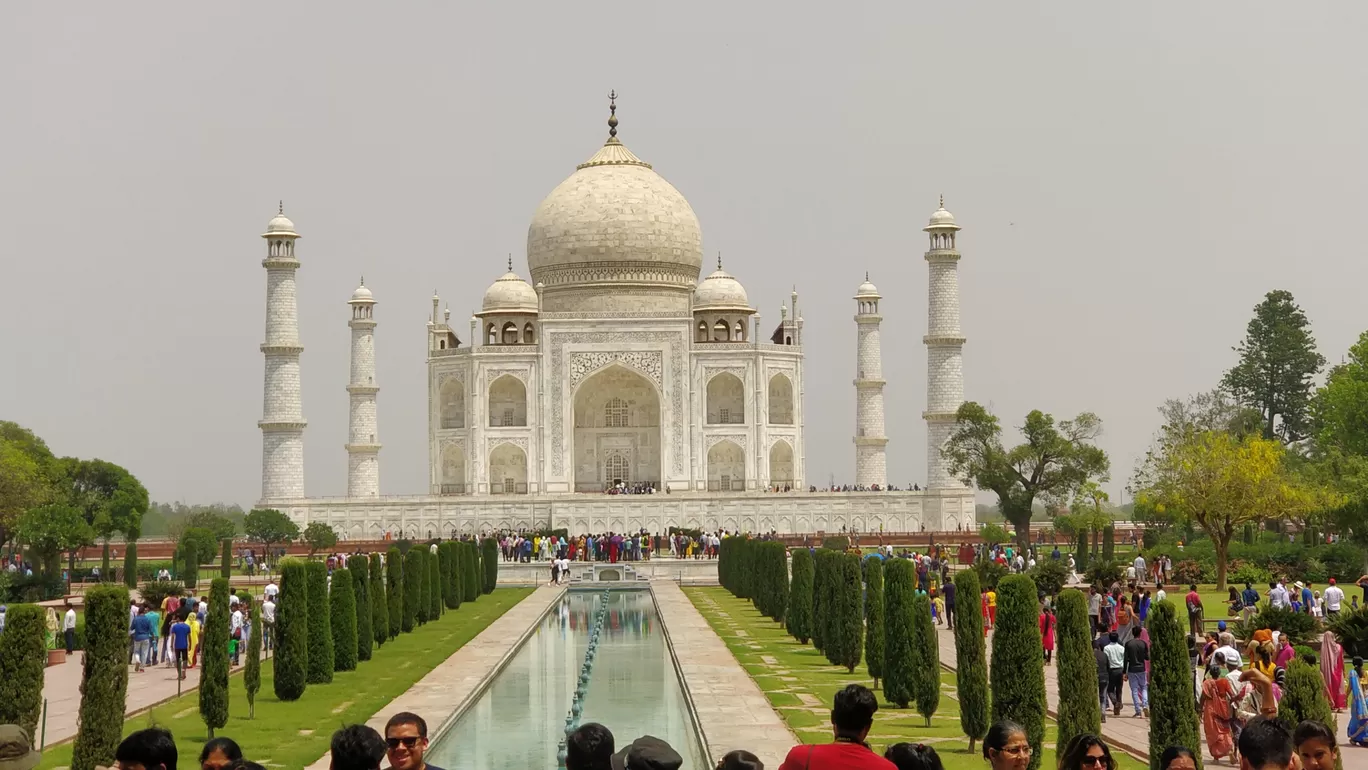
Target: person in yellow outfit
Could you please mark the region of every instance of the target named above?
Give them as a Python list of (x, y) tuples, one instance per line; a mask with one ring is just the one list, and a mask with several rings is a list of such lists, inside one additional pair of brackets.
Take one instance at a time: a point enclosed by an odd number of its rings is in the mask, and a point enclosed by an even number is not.
[(994, 589), (990, 588), (986, 594), (988, 614), (988, 625), (990, 628), (995, 626), (997, 603), (997, 595)]
[(201, 633), (201, 627), (196, 614), (191, 613), (188, 618), (188, 623), (191, 629), (190, 642), (190, 650), (188, 655), (189, 667), (194, 669), (200, 646), (199, 641)]

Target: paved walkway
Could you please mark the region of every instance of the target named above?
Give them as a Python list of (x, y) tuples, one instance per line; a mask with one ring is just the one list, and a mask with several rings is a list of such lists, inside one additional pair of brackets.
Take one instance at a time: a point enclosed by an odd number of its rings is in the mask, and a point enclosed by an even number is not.
[(674, 582), (654, 580), (651, 585), (698, 719), (708, 753), (716, 760), (732, 750), (743, 748), (756, 754), (766, 767), (777, 768), (791, 748), (801, 742), (790, 730), (747, 671), (740, 665), (722, 640)]

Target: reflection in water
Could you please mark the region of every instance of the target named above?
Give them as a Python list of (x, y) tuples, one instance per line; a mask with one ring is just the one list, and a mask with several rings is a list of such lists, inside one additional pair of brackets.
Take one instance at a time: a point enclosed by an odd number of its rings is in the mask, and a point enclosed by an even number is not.
[[(429, 750), (426, 761), (449, 770), (505, 770), (556, 767), (556, 754), (595, 614), (603, 595), (597, 592), (572, 592), (563, 599), (478, 700)], [(581, 721), (602, 723), (612, 731), (620, 749), (641, 735), (652, 734), (670, 743), (684, 759), (684, 769), (701, 769), (703, 760), (650, 595), (644, 591), (612, 591)]]

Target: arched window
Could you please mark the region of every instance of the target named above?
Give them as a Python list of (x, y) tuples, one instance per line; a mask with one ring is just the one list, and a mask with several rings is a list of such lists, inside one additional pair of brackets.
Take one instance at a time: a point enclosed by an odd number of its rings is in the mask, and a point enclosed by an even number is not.
[(498, 344), (498, 332), (496, 327), (492, 322), (487, 326), (486, 333), (486, 344), (490, 345), (494, 345)]
[(745, 329), (744, 322), (739, 319), (736, 323), (733, 338), (736, 341), (745, 341)]
[(623, 400), (615, 397), (609, 400), (605, 405), (605, 427), (628, 427), (629, 419), (628, 403)]
[(523, 336), (523, 344), (532, 344), (535, 342), (534, 327), (529, 321), (524, 327)]
[(721, 342), (730, 341), (730, 325), (724, 320), (718, 320), (714, 326), (714, 341)]
[(502, 342), (507, 345), (512, 344), (517, 344), (518, 340), (518, 328), (516, 324), (512, 322), (506, 322), (502, 331)]
[(612, 454), (605, 460), (604, 475), (604, 480), (611, 483), (617, 483), (618, 481), (627, 482), (631, 481), (628, 459), (620, 454)]
[(702, 320), (698, 321), (697, 336), (696, 342), (704, 342), (708, 341), (708, 326), (706, 321)]

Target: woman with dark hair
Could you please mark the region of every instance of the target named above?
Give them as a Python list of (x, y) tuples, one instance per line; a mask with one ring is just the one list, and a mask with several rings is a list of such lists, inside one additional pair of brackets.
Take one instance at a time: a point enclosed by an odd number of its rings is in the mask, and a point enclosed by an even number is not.
[(234, 763), (243, 759), (243, 755), (239, 746), (232, 739), (224, 737), (213, 738), (205, 744), (200, 754), (199, 759), (201, 770), (228, 770)]
[(1293, 744), (1301, 762), (1303, 770), (1335, 770), (1339, 762), (1339, 755), (1335, 733), (1321, 722), (1308, 720), (1300, 723), (1293, 732)]
[(914, 744), (904, 742), (891, 745), (886, 750), (883, 757), (893, 763), (899, 770), (943, 770), (943, 764), (934, 748), (925, 744), (920, 743)]
[(1108, 747), (1101, 737), (1083, 732), (1071, 739), (1058, 756), (1057, 770), (1115, 770), (1116, 766)]
[(1044, 652), (1044, 662), (1047, 664), (1051, 663), (1052, 654), (1055, 647), (1055, 640), (1056, 618), (1052, 609), (1047, 603), (1043, 608), (1038, 618), (1042, 639), (1042, 644)]
[(1160, 759), (1159, 770), (1196, 770), (1196, 762), (1193, 752), (1185, 747), (1175, 745), (1165, 749)]
[(1350, 711), (1350, 718), (1348, 728), (1348, 737), (1353, 745), (1363, 745), (1368, 744), (1368, 706), (1363, 689), (1364, 671), (1363, 667), (1364, 663), (1363, 658), (1355, 656), (1352, 660), (1353, 667), (1349, 675), (1348, 696)]
[(1213, 663), (1208, 667), (1206, 677), (1202, 683), (1199, 704), (1208, 750), (1215, 762), (1234, 751), (1233, 723), (1236, 694), (1233, 684), (1218, 664)]
[(716, 766), (716, 770), (764, 770), (763, 764), (755, 754), (744, 750), (735, 750), (728, 753), (721, 758)]
[(1015, 722), (1008, 720), (1003, 720), (992, 724), (984, 738), (982, 753), (985, 760), (989, 762), (992, 770), (1025, 770), (1030, 763), (1033, 752), (1024, 728)]

